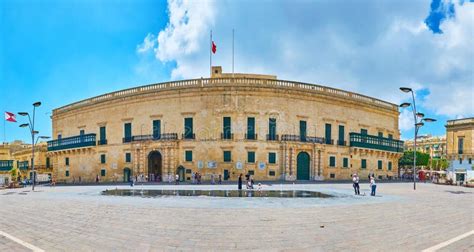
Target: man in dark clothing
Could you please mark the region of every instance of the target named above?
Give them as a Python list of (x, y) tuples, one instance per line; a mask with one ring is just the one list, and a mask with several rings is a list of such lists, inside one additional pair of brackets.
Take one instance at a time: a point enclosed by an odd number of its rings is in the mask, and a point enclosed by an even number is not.
[(240, 174), (238, 180), (238, 190), (242, 190), (242, 174)]

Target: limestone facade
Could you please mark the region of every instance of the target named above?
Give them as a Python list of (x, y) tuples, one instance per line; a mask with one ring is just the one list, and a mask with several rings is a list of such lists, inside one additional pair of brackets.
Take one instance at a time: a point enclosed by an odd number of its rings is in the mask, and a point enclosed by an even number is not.
[[(370, 172), (381, 178), (395, 177), (398, 172), (398, 161), (404, 148), (386, 150), (387, 146), (400, 145), (398, 119), (399, 114), (397, 105), (362, 95), (317, 85), (278, 80), (274, 77), (265, 75), (223, 74), (220, 69), (215, 68), (211, 79), (197, 79), (155, 84), (119, 91), (88, 99), (53, 110), (52, 121), (54, 140), (48, 142), (48, 153), (58, 182), (87, 181), (121, 181), (142, 175), (150, 180), (178, 173), (181, 180), (190, 180), (195, 172), (199, 172), (204, 180), (221, 175), (223, 179), (237, 180), (239, 174), (252, 174), (256, 180), (337, 179), (350, 179), (351, 174), (357, 172), (364, 179)], [(367, 139), (351, 141), (350, 133), (362, 133), (378, 139), (375, 143)]]

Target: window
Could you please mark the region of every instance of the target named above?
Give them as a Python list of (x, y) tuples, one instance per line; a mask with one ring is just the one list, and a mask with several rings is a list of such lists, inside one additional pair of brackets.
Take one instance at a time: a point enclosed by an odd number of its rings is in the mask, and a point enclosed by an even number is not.
[(307, 122), (302, 120), (299, 122), (300, 134), (300, 140), (302, 141), (306, 141), (307, 133)]
[(186, 150), (185, 153), (185, 161), (188, 162), (192, 162), (193, 160), (193, 152), (190, 150)]
[(68, 166), (69, 166), (69, 157), (66, 157), (65, 160), (65, 165)]
[(331, 167), (335, 167), (336, 165), (336, 157), (332, 156), (330, 156), (329, 163), (330, 168)]
[(106, 176), (106, 169), (101, 169), (101, 174), (102, 178), (104, 176)]
[(334, 179), (335, 178), (335, 174), (333, 173), (331, 173), (330, 176), (331, 179)]
[(223, 120), (223, 139), (232, 139), (232, 132), (231, 121), (231, 117), (224, 117)]
[(101, 154), (100, 157), (101, 164), (105, 164), (106, 162), (106, 155), (105, 154)]
[(58, 134), (57, 137), (58, 141), (60, 139), (62, 139), (62, 135), (60, 134)]
[(130, 163), (131, 161), (131, 153), (125, 153), (125, 162)]
[(388, 138), (391, 139), (393, 139), (393, 135), (392, 134), (388, 134)]
[(378, 169), (381, 170), (383, 169), (383, 164), (382, 160), (378, 160)]
[(343, 158), (343, 168), (348, 168), (348, 163), (349, 159), (347, 158)]
[(269, 172), (269, 176), (275, 176), (275, 171), (271, 170)]
[(383, 132), (378, 132), (378, 137), (383, 137)]
[(366, 159), (362, 159), (361, 162), (361, 169), (366, 169), (367, 167), (367, 160)]
[(224, 162), (231, 162), (232, 158), (231, 157), (231, 151), (225, 151), (224, 150), (223, 155)]
[(46, 168), (50, 168), (50, 158), (48, 157), (46, 157)]
[(250, 163), (255, 163), (255, 152), (251, 151), (247, 152), (248, 155), (247, 156), (247, 162)]
[(250, 170), (249, 169), (248, 174), (253, 176), (254, 174), (254, 170)]
[(325, 143), (327, 144), (331, 144), (332, 141), (331, 136), (332, 138), (331, 127), (332, 127), (331, 124), (325, 124)]
[(153, 139), (161, 139), (161, 120), (153, 120), (152, 125)]
[(69, 177), (69, 170), (66, 170), (65, 172), (65, 176), (68, 177)]
[(388, 163), (388, 170), (391, 171), (392, 169), (392, 163), (390, 160)]
[(247, 120), (247, 139), (251, 139), (252, 140), (256, 139), (255, 132), (255, 118), (253, 117), (248, 117)]
[(184, 139), (194, 139), (193, 126), (193, 118), (185, 118), (184, 121)]
[(268, 162), (271, 164), (275, 164), (276, 162), (276, 153), (274, 152), (270, 152), (268, 155)]
[(81, 129), (83, 130), (80, 130), (80, 136), (83, 136), (85, 134), (85, 130)]
[(345, 131), (345, 127), (343, 125), (339, 125), (339, 132), (338, 141), (338, 145), (343, 146), (345, 145), (345, 139), (344, 141)]
[(106, 128), (105, 126), (101, 126), (99, 129), (99, 145), (103, 145), (106, 144)]
[(268, 140), (277, 140), (276, 133), (276, 118), (269, 118), (269, 133)]
[(458, 154), (463, 154), (463, 142), (464, 138), (460, 138), (462, 137), (458, 138)]
[(367, 129), (361, 129), (361, 134), (363, 135), (367, 135), (368, 133)]
[(130, 123), (125, 123), (124, 126), (124, 137), (123, 141), (124, 143), (129, 142), (131, 142), (132, 138), (132, 124)]
[(472, 164), (472, 158), (469, 158), (468, 161), (469, 164)]

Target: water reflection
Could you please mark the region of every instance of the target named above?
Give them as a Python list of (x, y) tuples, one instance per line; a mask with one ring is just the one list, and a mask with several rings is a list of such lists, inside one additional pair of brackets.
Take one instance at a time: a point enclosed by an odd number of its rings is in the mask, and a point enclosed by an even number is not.
[(328, 198), (333, 196), (319, 192), (312, 191), (292, 190), (283, 191), (265, 190), (260, 191), (244, 190), (176, 190), (160, 189), (149, 190), (119, 189), (107, 190), (102, 192), (103, 195), (122, 196), (156, 197), (167, 196), (198, 196), (221, 197), (267, 197), (290, 198)]

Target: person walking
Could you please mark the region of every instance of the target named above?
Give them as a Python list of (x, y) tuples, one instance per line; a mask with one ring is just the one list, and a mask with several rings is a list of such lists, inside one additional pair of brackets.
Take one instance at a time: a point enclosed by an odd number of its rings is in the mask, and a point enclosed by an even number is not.
[(211, 174), (211, 184), (214, 185), (215, 183), (214, 174)]
[(175, 177), (175, 185), (179, 185), (179, 174), (176, 174)]
[(238, 182), (238, 190), (242, 190), (242, 178), (243, 174), (242, 173), (239, 175)]
[(355, 191), (355, 195), (360, 195), (360, 189), (359, 182), (359, 178), (357, 173), (355, 173), (354, 175), (353, 173), (353, 178), (352, 178), (354, 190)]
[(220, 173), (218, 176), (218, 184), (222, 184), (222, 176)]
[(376, 192), (376, 187), (375, 178), (372, 176), (370, 179), (371, 192), (371, 196), (375, 196)]

